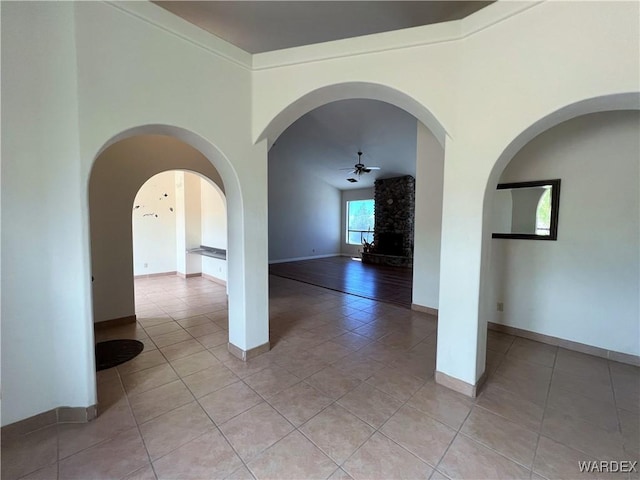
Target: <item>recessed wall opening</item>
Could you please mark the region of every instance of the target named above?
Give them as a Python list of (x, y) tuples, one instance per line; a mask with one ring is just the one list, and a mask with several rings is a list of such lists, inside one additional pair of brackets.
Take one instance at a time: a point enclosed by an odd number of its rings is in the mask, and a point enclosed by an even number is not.
[[(191, 372), (191, 355), (199, 355), (197, 365), (207, 361), (219, 363), (212, 351), (227, 352), (229, 337), (227, 270), (227, 201), (221, 176), (210, 161), (199, 151), (178, 139), (164, 135), (138, 135), (121, 140), (106, 148), (96, 159), (90, 180), (89, 192), (95, 333), (96, 341), (124, 338), (138, 339), (145, 344), (144, 350), (135, 360), (116, 366), (125, 387), (120, 395), (152, 394), (154, 388), (164, 389), (166, 382), (154, 383), (154, 375), (161, 371), (174, 371), (182, 377)], [(136, 418), (144, 413), (133, 410)]]
[[(496, 238), (491, 239), (491, 262), (487, 305), (490, 330), (512, 333), (589, 353), (598, 350), (600, 355), (637, 353), (639, 336), (637, 295), (638, 287), (638, 150), (637, 134), (640, 116), (637, 111), (608, 111), (579, 116), (554, 126), (535, 137), (517, 152), (501, 173), (497, 184), (531, 183), (556, 178), (563, 183), (557, 206), (557, 240), (544, 242), (536, 239)], [(548, 236), (552, 203), (551, 188), (545, 188), (532, 197), (530, 217), (537, 235)], [(494, 372), (504, 357), (504, 334), (489, 331), (487, 347), (487, 372)], [(494, 202), (493, 218), (499, 212), (500, 202)], [(557, 347), (546, 345), (552, 355)]]
[(136, 195), (132, 210), (133, 252), (134, 277), (139, 278), (148, 276), (177, 275), (184, 278), (198, 276), (226, 285), (227, 275), (226, 261), (227, 237), (226, 204), (224, 195), (206, 178), (188, 171), (171, 170), (155, 175), (142, 186)]
[[(436, 139), (414, 116), (389, 103), (367, 99), (351, 99), (328, 103), (303, 115), (280, 135), (269, 151), (269, 258), (272, 274), (291, 276), (296, 271), (295, 278), (322, 284), (322, 274), (311, 275), (311, 270), (335, 267), (339, 271), (346, 272), (355, 270), (338, 264), (359, 259), (357, 268), (364, 271), (388, 267), (386, 271), (389, 276), (402, 269), (407, 270), (398, 273), (407, 289), (400, 303), (409, 308), (414, 303), (412, 283), (404, 278), (413, 276), (416, 210), (432, 208), (438, 212), (425, 222), (421, 219), (418, 235), (422, 238), (440, 236), (441, 195), (442, 177), (432, 171), (430, 162), (442, 162), (443, 150)], [(430, 181), (439, 182), (440, 186), (429, 193), (435, 197), (416, 206), (415, 200), (416, 184)], [(437, 307), (437, 279), (439, 272), (436, 264), (429, 262), (429, 268), (436, 279), (431, 286), (430, 307)], [(376, 289), (367, 293), (361, 289), (359, 293), (375, 299)], [(439, 257), (439, 244), (433, 246), (433, 257)], [(440, 156), (427, 151), (432, 148), (439, 151)], [(356, 282), (342, 282), (350, 286)]]

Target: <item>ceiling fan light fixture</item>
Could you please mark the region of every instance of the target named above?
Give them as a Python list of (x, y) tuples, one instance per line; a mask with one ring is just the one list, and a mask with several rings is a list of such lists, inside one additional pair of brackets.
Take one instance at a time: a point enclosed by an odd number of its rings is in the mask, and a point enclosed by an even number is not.
[(363, 151), (358, 151), (358, 162), (351, 168), (345, 168), (340, 170), (352, 170), (352, 174), (357, 178), (352, 177), (347, 179), (348, 182), (354, 183), (358, 181), (357, 179), (364, 173), (369, 173), (373, 170), (380, 170), (380, 167), (375, 167), (367, 166), (361, 162), (361, 158), (363, 154)]

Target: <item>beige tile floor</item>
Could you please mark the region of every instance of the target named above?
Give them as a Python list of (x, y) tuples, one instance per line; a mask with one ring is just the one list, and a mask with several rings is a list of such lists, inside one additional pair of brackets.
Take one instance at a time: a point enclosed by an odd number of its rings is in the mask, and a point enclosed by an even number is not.
[[(227, 353), (227, 317), (225, 289), (202, 278), (162, 277), (135, 281), (138, 325), (97, 332), (97, 340), (134, 336), (145, 343), (145, 351), (134, 360), (98, 374), (99, 417), (91, 423), (58, 425), (19, 437), (2, 439), (2, 479), (295, 479), (592, 478), (578, 471), (578, 460), (637, 460), (640, 455), (640, 371), (633, 367), (499, 333), (488, 332), (488, 381), (480, 397), (474, 401), (433, 383), (437, 322), (427, 315), (275, 277), (271, 278), (270, 320), (272, 351), (243, 364)], [(639, 478), (637, 474), (618, 474), (618, 478)]]

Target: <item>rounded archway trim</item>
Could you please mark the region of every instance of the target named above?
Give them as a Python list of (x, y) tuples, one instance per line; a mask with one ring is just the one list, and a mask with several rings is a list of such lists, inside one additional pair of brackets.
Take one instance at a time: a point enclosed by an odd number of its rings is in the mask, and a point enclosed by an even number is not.
[[(133, 265), (131, 220), (126, 221), (127, 214), (131, 215), (132, 202), (139, 188), (152, 176), (162, 171), (177, 169), (192, 171), (204, 176), (224, 189), (227, 207), (228, 231), (228, 244), (236, 246), (243, 245), (244, 233), (243, 226), (244, 212), (240, 184), (234, 168), (226, 157), (213, 143), (193, 132), (177, 127), (162, 125), (147, 125), (128, 129), (110, 138), (100, 149), (93, 162), (87, 185), (90, 257), (92, 271), (95, 276), (93, 302), (94, 322), (126, 317), (133, 315)], [(230, 248), (228, 254), (228, 274), (229, 308), (234, 318), (244, 319), (245, 300), (243, 282), (244, 252), (239, 248)], [(179, 144), (183, 144), (187, 149), (178, 149)], [(128, 171), (128, 163), (132, 169)]]
[(443, 147), (448, 133), (445, 127), (426, 106), (422, 104), (409, 95), (395, 88), (383, 84), (366, 82), (346, 82), (321, 87), (306, 93), (286, 106), (269, 121), (266, 127), (254, 135), (254, 142), (257, 143), (267, 138), (269, 149), (278, 137), (293, 123), (303, 115), (318, 107), (335, 101), (351, 99), (368, 99), (382, 101), (396, 106), (406, 111), (414, 116), (428, 128)]
[(600, 96), (584, 99), (555, 110), (542, 117), (523, 130), (510, 141), (498, 157), (491, 170), (485, 192), (485, 204), (489, 193), (495, 190), (500, 175), (507, 165), (524, 146), (540, 134), (564, 122), (580, 116), (599, 112), (625, 110), (640, 110), (640, 92), (627, 92)]
[[(491, 255), (491, 232), (490, 223), (493, 198), (500, 176), (508, 164), (522, 148), (542, 133), (566, 121), (585, 115), (602, 112), (628, 110), (640, 110), (640, 92), (628, 92), (592, 97), (577, 101), (555, 110), (540, 118), (516, 135), (506, 146), (498, 156), (490, 172), (485, 188), (483, 203), (482, 239), (480, 298), (491, 298), (488, 294), (490, 279), (489, 267)], [(484, 316), (493, 307), (485, 302), (479, 306), (479, 316)]]
[(197, 150), (209, 160), (220, 174), (223, 184), (219, 186), (227, 196), (230, 194), (226, 190), (237, 191), (239, 200), (241, 201), (240, 188), (240, 183), (236, 172), (228, 158), (220, 149), (204, 137), (187, 129), (173, 125), (161, 124), (148, 124), (128, 128), (114, 135), (102, 145), (93, 157), (92, 166), (92, 170), (101, 154), (112, 145), (131, 137), (143, 135), (162, 135), (172, 137), (182, 141)]

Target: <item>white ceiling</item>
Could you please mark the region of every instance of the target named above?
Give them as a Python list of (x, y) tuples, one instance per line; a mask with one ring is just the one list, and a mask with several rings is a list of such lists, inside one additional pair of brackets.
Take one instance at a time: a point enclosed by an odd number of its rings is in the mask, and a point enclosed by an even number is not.
[(153, 2), (201, 28), (229, 42), (250, 53), (257, 53), (310, 44), (460, 19), (488, 5), (491, 1), (468, 1), (464, 0), (446, 1), (237, 1), (157, 1)]
[[(302, 117), (288, 128), (276, 141), (269, 153), (270, 175), (285, 170), (297, 170), (306, 181), (323, 181), (341, 190), (372, 187), (376, 178), (388, 178), (405, 175), (415, 175), (417, 120), (405, 111), (384, 102), (362, 99), (336, 101), (315, 109)], [(366, 166), (378, 166), (382, 169), (356, 177), (349, 172), (340, 169), (355, 166), (359, 149), (363, 152), (362, 161)], [(359, 178), (357, 183), (347, 182), (348, 177)]]

